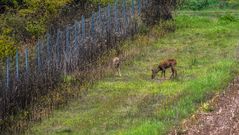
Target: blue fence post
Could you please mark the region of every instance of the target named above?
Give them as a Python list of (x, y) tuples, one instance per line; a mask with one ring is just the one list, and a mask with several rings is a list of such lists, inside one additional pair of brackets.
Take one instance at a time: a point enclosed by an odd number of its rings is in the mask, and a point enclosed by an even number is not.
[(9, 88), (10, 80), (10, 60), (11, 59), (7, 58), (6, 63), (6, 84), (7, 88)]
[(103, 29), (102, 23), (102, 19), (101, 6), (99, 4), (98, 15), (98, 24), (100, 28), (100, 32), (102, 33)]
[(145, 0), (145, 7), (146, 9), (149, 5), (149, 0)]
[(56, 65), (58, 65), (60, 61), (60, 46), (61, 48), (60, 43), (60, 39), (62, 35), (61, 34), (60, 30), (58, 28), (57, 33), (56, 46), (56, 58), (57, 56), (56, 60), (57, 58)]
[(70, 47), (70, 36), (69, 27), (67, 25), (66, 32), (66, 52), (68, 52)]
[(16, 60), (16, 79), (18, 82), (19, 78), (19, 54), (17, 49), (16, 51), (16, 55), (15, 58), (16, 56), (15, 62)]
[(91, 19), (91, 33), (94, 38), (95, 27), (94, 24), (95, 26), (94, 21), (94, 14), (93, 12)]
[(41, 62), (40, 49), (40, 42), (39, 40), (36, 47), (38, 48), (36, 48), (37, 54), (37, 68), (39, 72), (41, 68)]
[(108, 20), (108, 28), (110, 28), (111, 22), (111, 6), (108, 2), (107, 13), (108, 18), (107, 16)]
[(29, 72), (29, 68), (28, 57), (28, 48), (26, 48), (25, 51), (25, 66), (26, 74), (30, 73)]
[(47, 48), (48, 58), (52, 57), (51, 56), (51, 40), (50, 42), (51, 37), (49, 33), (47, 33)]
[(79, 34), (78, 36), (79, 30), (79, 24), (76, 20), (75, 22), (75, 26), (74, 29), (75, 27), (74, 32), (74, 45), (76, 49), (79, 45)]
[(141, 0), (138, 0), (138, 14), (140, 17), (141, 11)]
[(136, 15), (135, 14), (135, 8), (134, 5), (135, 7), (134, 1), (135, 0), (132, 0), (132, 16)]
[(115, 0), (114, 10), (115, 18), (115, 26), (117, 32), (118, 30), (118, 2), (119, 1)]
[(108, 3), (107, 10), (107, 14), (108, 18), (111, 18), (111, 7), (110, 3)]
[(122, 13), (123, 11), (122, 15), (123, 14), (125, 24), (129, 23), (128, 22), (126, 12), (126, 0), (123, 0), (123, 6), (122, 4), (123, 8)]
[(82, 26), (82, 37), (84, 40), (85, 36), (85, 19), (83, 15), (82, 18), (82, 22), (81, 20)]
[(98, 21), (101, 21), (101, 6), (99, 4), (98, 9)]

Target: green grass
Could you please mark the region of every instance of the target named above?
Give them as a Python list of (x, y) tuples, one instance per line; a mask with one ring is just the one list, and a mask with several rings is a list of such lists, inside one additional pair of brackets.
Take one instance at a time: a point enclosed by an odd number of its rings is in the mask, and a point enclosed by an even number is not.
[[(132, 61), (126, 62), (122, 68), (122, 77), (111, 75), (99, 81), (89, 89), (87, 96), (82, 99), (79, 99), (70, 103), (65, 107), (54, 111), (50, 118), (34, 125), (26, 134), (71, 134), (79, 135), (97, 134), (136, 135), (151, 135), (166, 134), (173, 126), (177, 126), (181, 120), (188, 117), (195, 112), (200, 105), (201, 105), (214, 94), (221, 91), (236, 75), (239, 67), (235, 58), (236, 50), (238, 43), (239, 31), (238, 29), (239, 25), (238, 16), (234, 15), (231, 16), (222, 12), (220, 16), (192, 15), (194, 16), (181, 14), (176, 17), (175, 21), (177, 28), (176, 32), (167, 35), (161, 38), (154, 38), (149, 40), (155, 40), (153, 44), (142, 47), (141, 51)], [(150, 79), (150, 69), (161, 60), (167, 58), (176, 58), (178, 62), (178, 78), (174, 80), (167, 80), (162, 82)], [(160, 28), (157, 25), (151, 33), (155, 32), (159, 32)], [(139, 42), (133, 42), (131, 45), (137, 44)], [(169, 70), (167, 75), (169, 78)]]

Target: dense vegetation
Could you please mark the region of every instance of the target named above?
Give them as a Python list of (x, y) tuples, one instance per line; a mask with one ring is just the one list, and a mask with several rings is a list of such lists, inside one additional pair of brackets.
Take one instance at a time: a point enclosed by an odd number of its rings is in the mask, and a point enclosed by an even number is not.
[(238, 0), (183, 0), (182, 4), (180, 8), (183, 9), (196, 10), (200, 10), (210, 8), (226, 8), (230, 7), (231, 8), (235, 8), (235, 9), (239, 7), (239, 5), (237, 1)]
[(17, 45), (30, 44), (34, 43), (36, 39), (44, 35), (48, 28), (49, 24), (54, 23), (54, 21), (57, 21), (56, 17), (67, 12), (77, 4), (83, 11), (87, 6), (96, 5), (99, 1), (102, 5), (106, 3), (106, 0), (99, 0), (101, 1), (93, 0), (86, 0), (82, 1), (76, 0), (9, 0), (0, 0), (0, 57), (7, 56), (11, 55), (13, 53), (12, 49)]

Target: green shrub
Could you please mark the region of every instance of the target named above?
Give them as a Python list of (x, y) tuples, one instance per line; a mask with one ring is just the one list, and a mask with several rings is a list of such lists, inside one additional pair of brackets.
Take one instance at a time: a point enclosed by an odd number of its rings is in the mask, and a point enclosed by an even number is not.
[(39, 37), (40, 35), (44, 35), (42, 34), (46, 31), (45, 27), (44, 22), (30, 21), (28, 21), (26, 25), (26, 28), (27, 32), (31, 35), (35, 35), (33, 36)]
[(234, 16), (230, 14), (226, 14), (228, 15), (224, 15), (219, 18), (219, 23), (223, 24), (227, 24), (235, 22), (237, 22), (239, 19)]
[(16, 49), (14, 46), (14, 42), (10, 41), (11, 40), (6, 40), (6, 37), (1, 37), (0, 35), (0, 59), (7, 58), (5, 57), (10, 57), (15, 55)]
[(184, 0), (183, 5), (181, 8), (184, 9), (196, 10), (200, 10), (211, 7), (225, 7), (227, 3), (227, 1), (225, 0)]
[(43, 34), (47, 32), (48, 24), (52, 21), (54, 17), (58, 16), (60, 13), (60, 9), (61, 9), (66, 5), (73, 5), (79, 2), (95, 4), (99, 3), (99, 2), (104, 5), (108, 3), (108, 2), (112, 2), (115, 0), (84, 0), (86, 1), (78, 0), (0, 0), (0, 4), (6, 5), (8, 10), (3, 14), (0, 14), (0, 36), (9, 37), (15, 41), (25, 41), (26, 39), (30, 39), (34, 37), (37, 38), (40, 36), (45, 35)]

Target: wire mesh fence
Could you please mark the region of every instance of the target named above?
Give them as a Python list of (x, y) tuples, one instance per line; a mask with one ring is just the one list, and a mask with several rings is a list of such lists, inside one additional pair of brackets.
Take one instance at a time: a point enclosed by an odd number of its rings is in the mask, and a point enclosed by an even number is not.
[(61, 82), (61, 77), (76, 71), (83, 71), (91, 66), (104, 53), (113, 48), (117, 47), (117, 42), (133, 35), (138, 32), (138, 21), (134, 18), (140, 16), (142, 8), (147, 9), (148, 0), (132, 0), (131, 2), (124, 0), (119, 2), (116, 0), (114, 4), (110, 4), (102, 9), (99, 5), (98, 12), (94, 12), (90, 18), (86, 18), (82, 16), (81, 20), (75, 21), (74, 25), (65, 26), (65, 29), (58, 29), (57, 31), (46, 34), (44, 38), (38, 40), (37, 44), (33, 47), (25, 48), (25, 51), (16, 51), (16, 55), (14, 57), (10, 57), (1, 62), (0, 63), (0, 119), (3, 120), (10, 115), (14, 114), (20, 110), (25, 108), (32, 102), (36, 101), (39, 96), (45, 95)]

